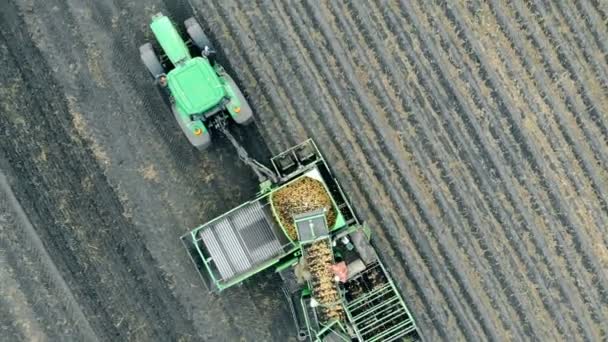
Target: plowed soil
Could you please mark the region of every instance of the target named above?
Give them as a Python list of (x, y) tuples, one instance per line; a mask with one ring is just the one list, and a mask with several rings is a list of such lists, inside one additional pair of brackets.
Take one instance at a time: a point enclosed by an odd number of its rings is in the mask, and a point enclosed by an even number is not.
[(159, 10), (180, 22), (195, 13), (220, 52), (220, 59), (244, 90), (255, 112), (258, 125), (236, 133), (260, 160), (308, 137), (314, 137), (361, 216), (372, 228), (379, 249), (427, 340), (602, 340), (608, 338), (608, 57), (608, 6), (604, 1), (450, 1), (448, 5), (431, 1), (340, 1), (150, 0), (9, 0), (0, 2), (0, 165), (6, 176), (0, 200), (0, 335), (13, 340), (284, 340), (295, 335), (275, 277), (266, 274), (218, 297), (206, 294), (177, 238), (184, 232), (249, 198), (256, 190), (255, 178), (237, 159), (227, 141), (215, 136), (215, 145), (203, 154), (191, 149), (140, 62), (136, 47), (152, 37), (146, 23)]

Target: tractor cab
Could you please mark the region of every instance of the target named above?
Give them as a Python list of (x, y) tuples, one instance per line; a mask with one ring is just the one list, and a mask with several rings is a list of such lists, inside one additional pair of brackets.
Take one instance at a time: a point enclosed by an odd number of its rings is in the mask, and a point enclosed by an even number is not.
[(227, 93), (217, 74), (207, 59), (196, 57), (185, 61), (180, 68), (173, 69), (167, 76), (167, 82), (169, 90), (174, 98), (178, 110), (182, 113), (190, 115), (206, 113), (221, 104), (227, 95)]

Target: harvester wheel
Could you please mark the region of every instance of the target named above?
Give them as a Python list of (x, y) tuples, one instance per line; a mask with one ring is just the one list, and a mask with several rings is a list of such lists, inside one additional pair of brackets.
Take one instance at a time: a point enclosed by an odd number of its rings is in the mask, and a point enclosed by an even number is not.
[(250, 124), (253, 120), (253, 113), (251, 108), (244, 96), (235, 82), (226, 72), (222, 76), (232, 89), (238, 99), (240, 103), (240, 111), (237, 116), (233, 118), (235, 122), (241, 125), (245, 125)]
[(192, 17), (184, 21), (184, 24), (189, 35), (195, 45), (208, 57), (212, 57), (215, 52), (215, 50), (211, 44), (210, 40), (208, 38), (205, 34), (197, 20)]
[(297, 339), (299, 340), (297, 341), (308, 341), (308, 334), (305, 330), (301, 329), (298, 333)]
[(152, 77), (156, 79), (161, 75), (165, 73), (165, 71), (156, 54), (151, 43), (147, 43), (139, 46), (140, 56), (142, 61), (152, 76)]

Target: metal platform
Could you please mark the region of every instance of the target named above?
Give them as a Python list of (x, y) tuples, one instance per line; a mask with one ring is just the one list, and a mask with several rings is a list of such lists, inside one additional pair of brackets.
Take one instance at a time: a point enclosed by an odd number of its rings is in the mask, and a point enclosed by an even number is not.
[(283, 247), (267, 219), (263, 205), (259, 202), (253, 202), (214, 222), (208, 227), (199, 232), (199, 238), (206, 249), (224, 281), (250, 270), (257, 265), (283, 253)]
[(364, 286), (366, 287), (364, 293), (358, 295), (356, 299), (348, 301), (345, 307), (349, 319), (352, 324), (355, 331), (361, 340), (366, 341), (394, 341), (400, 339), (409, 334), (415, 332), (416, 326), (410, 314), (395, 288), (393, 284), (389, 281), (380, 265), (367, 270), (359, 277), (364, 278), (368, 272), (376, 270), (380, 272), (384, 277), (384, 281), (374, 286)]

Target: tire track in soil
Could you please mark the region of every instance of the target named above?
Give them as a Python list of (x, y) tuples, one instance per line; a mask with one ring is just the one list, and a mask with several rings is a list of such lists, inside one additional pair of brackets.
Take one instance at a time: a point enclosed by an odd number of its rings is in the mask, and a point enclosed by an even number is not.
[[(196, 159), (196, 153), (188, 144), (184, 144), (182, 133), (179, 129), (175, 130), (175, 120), (169, 112), (169, 104), (158, 101), (161, 92), (156, 86), (149, 95), (143, 97), (142, 105), (147, 113), (156, 113), (151, 118), (153, 123), (170, 149), (170, 154), (174, 159), (178, 169), (183, 170), (188, 170), (187, 174), (193, 174), (188, 161)], [(110, 27), (119, 8), (126, 8), (127, 4), (114, 1), (110, 7), (107, 3), (95, 3), (95, 11), (91, 18), (100, 27)], [(110, 51), (129, 51), (132, 60), (138, 58), (136, 50), (131, 47), (137, 46), (137, 42), (127, 38), (129, 27), (116, 26), (112, 33), (122, 38), (118, 41), (110, 41)], [(132, 79), (136, 79), (144, 73), (144, 68), (137, 64), (126, 63), (127, 56), (121, 54), (112, 64), (115, 68)], [(234, 328), (239, 336), (245, 335), (222, 302), (223, 310), (217, 311), (220, 316), (215, 318), (221, 321), (228, 321), (230, 326)], [(174, 12), (167, 10), (162, 2), (151, 5), (157, 10), (172, 16), (176, 23), (181, 23), (179, 15), (170, 15), (174, 13), (179, 13), (179, 6), (174, 6)], [(141, 13), (135, 20), (146, 26), (153, 11), (140, 8)], [(213, 185), (215, 191), (220, 193), (223, 188), (218, 184)], [(242, 298), (244, 303), (252, 305), (250, 298)], [(153, 40), (153, 37), (147, 37), (148, 40)], [(211, 159), (205, 162), (214, 163)], [(139, 35), (130, 37), (137, 39)], [(135, 88), (136, 83), (131, 81)], [(132, 11), (137, 12), (137, 7)], [(165, 128), (171, 128), (171, 131)], [(140, 42), (144, 42), (143, 38)]]

